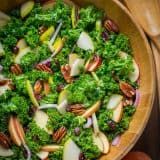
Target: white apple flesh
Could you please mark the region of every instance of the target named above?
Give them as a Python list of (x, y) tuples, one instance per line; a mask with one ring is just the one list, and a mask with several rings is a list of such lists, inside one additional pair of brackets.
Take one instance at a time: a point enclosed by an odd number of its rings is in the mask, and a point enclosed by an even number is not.
[(116, 122), (116, 123), (120, 122), (121, 119), (123, 114), (123, 104), (121, 101), (118, 106), (113, 110), (113, 115), (112, 120)]
[(76, 59), (71, 68), (71, 72), (70, 75), (72, 76), (76, 76), (80, 74), (81, 69), (84, 65), (84, 60), (79, 58), (77, 59)]
[(118, 94), (113, 94), (109, 99), (107, 106), (107, 109), (115, 109), (122, 100), (123, 98), (123, 96)]
[(92, 114), (93, 127), (95, 135), (98, 135), (100, 131), (98, 123), (97, 118), (95, 113)]
[(47, 159), (45, 158), (48, 158), (49, 152), (43, 151), (41, 151), (36, 154), (41, 160)]
[(5, 157), (13, 156), (14, 154), (14, 153), (11, 149), (7, 149), (3, 147), (0, 145), (0, 156)]
[(27, 48), (27, 44), (25, 40), (26, 39), (21, 39), (17, 42), (16, 47), (20, 49), (18, 50), (21, 50), (25, 48)]
[(93, 133), (92, 138), (93, 136), (93, 141), (97, 146), (102, 153), (104, 149), (103, 143), (99, 136), (97, 134)]
[(81, 152), (81, 150), (79, 148), (72, 139), (68, 139), (64, 145), (63, 156), (63, 160), (79, 160), (79, 156)]
[(80, 36), (77, 42), (77, 46), (82, 49), (86, 50), (90, 50), (94, 51), (94, 46), (93, 42), (91, 38), (88, 34), (89, 33), (83, 32), (80, 34)]
[(35, 112), (34, 119), (38, 127), (40, 127), (40, 128), (45, 130), (48, 134), (52, 134), (52, 130), (50, 130), (47, 128), (47, 124), (49, 119), (48, 115), (44, 112), (40, 110), (38, 110)]
[(77, 59), (80, 58), (78, 54), (72, 53), (73, 54), (69, 54), (69, 64), (71, 68), (72, 66)]

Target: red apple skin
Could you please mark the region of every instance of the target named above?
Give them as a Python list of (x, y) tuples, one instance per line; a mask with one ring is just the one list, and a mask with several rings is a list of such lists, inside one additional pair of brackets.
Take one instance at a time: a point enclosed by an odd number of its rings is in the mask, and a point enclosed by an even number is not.
[(151, 160), (151, 158), (146, 154), (142, 152), (131, 152), (127, 154), (122, 160)]

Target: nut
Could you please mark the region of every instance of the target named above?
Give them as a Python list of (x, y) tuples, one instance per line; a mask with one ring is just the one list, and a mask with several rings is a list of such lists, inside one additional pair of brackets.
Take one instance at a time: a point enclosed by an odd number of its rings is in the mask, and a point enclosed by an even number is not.
[(111, 19), (107, 19), (106, 21), (105, 19), (104, 26), (108, 31), (118, 33), (119, 32), (119, 28), (117, 24), (112, 20)]
[(61, 72), (63, 75), (63, 76), (67, 83), (72, 83), (73, 81), (73, 77), (70, 76), (71, 69), (69, 65), (69, 64), (64, 65), (66, 66), (61, 66)]
[(47, 72), (51, 74), (54, 72), (50, 69), (52, 68), (50, 68), (45, 64), (37, 64), (36, 67), (36, 69), (42, 71)]
[(11, 144), (10, 140), (7, 135), (3, 134), (5, 133), (0, 132), (0, 143), (3, 147), (8, 149), (9, 147), (10, 149)]
[(44, 94), (47, 95), (49, 94), (51, 89), (50, 90), (50, 86), (48, 82), (44, 81), (43, 83), (44, 89)]
[(124, 95), (128, 96), (126, 97), (132, 98), (135, 94), (135, 89), (129, 84), (125, 82), (120, 82), (120, 88)]
[(12, 65), (10, 69), (12, 73), (18, 75), (22, 74), (22, 70), (19, 64), (16, 64)]
[(68, 111), (73, 113), (78, 116), (80, 116), (84, 114), (86, 110), (82, 104), (73, 104), (75, 105), (70, 105), (67, 110)]
[(9, 80), (5, 79), (1, 79), (3, 80), (0, 80), (0, 86), (4, 86), (4, 85), (8, 84)]
[(95, 71), (102, 63), (102, 60), (100, 56), (96, 55), (93, 57), (94, 58), (88, 60), (85, 66), (85, 70), (91, 72)]
[(34, 88), (34, 92), (36, 95), (41, 93), (42, 89), (42, 82), (39, 80), (37, 80), (35, 84), (33, 90)]
[(57, 143), (61, 143), (60, 142), (66, 134), (67, 132), (67, 130), (64, 126), (60, 128), (54, 133), (53, 134), (53, 140), (57, 142)]

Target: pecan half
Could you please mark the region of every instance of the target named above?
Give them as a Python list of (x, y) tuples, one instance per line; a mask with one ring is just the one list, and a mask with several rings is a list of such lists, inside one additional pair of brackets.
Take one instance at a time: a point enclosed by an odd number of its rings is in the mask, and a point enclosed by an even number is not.
[(117, 24), (112, 20), (110, 19), (108, 19), (104, 21), (104, 26), (108, 31), (118, 33), (119, 32), (119, 28)]
[(67, 133), (67, 129), (63, 126), (61, 127), (54, 133), (53, 134), (53, 140), (57, 142), (57, 143), (61, 143), (60, 142), (66, 134)]
[(33, 90), (34, 88), (34, 93), (36, 94), (40, 94), (42, 90), (42, 84), (41, 80), (37, 80), (34, 85)]
[(71, 112), (78, 116), (79, 116), (83, 115), (86, 111), (86, 110), (82, 104), (73, 104), (75, 105), (70, 105), (67, 109), (68, 112)]
[(135, 94), (135, 89), (129, 84), (125, 82), (120, 82), (120, 88), (124, 95), (128, 96), (126, 97), (132, 98)]
[(100, 56), (96, 55), (93, 57), (94, 58), (88, 60), (85, 66), (85, 70), (91, 72), (95, 71), (102, 63), (102, 60)]
[(11, 142), (7, 135), (3, 134), (5, 133), (0, 132), (0, 144), (5, 148), (10, 148), (11, 144)]
[(47, 95), (49, 94), (51, 89), (50, 90), (50, 86), (48, 82), (44, 81), (43, 83), (44, 89), (44, 94)]
[(15, 75), (19, 75), (22, 74), (22, 70), (19, 64), (16, 64), (12, 65), (10, 69), (12, 73), (17, 74)]
[(73, 81), (73, 77), (70, 76), (71, 69), (69, 65), (70, 64), (65, 64), (67, 65), (61, 66), (61, 72), (63, 75), (63, 76), (67, 83), (72, 83)]
[(4, 79), (0, 80), (0, 86), (4, 86), (4, 85), (8, 84), (9, 80), (7, 79)]
[(45, 64), (37, 64), (35, 68), (38, 70), (50, 73), (51, 74), (54, 72), (50, 69), (52, 68), (50, 68)]

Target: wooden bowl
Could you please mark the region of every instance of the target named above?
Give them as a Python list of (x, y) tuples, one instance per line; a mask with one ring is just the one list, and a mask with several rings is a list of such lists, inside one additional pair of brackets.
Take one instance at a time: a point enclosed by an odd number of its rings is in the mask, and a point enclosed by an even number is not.
[[(72, 1), (79, 5), (83, 6), (91, 3), (100, 8), (106, 11), (107, 15), (113, 19), (119, 26), (121, 32), (127, 34), (131, 41), (135, 58), (139, 65), (140, 69), (140, 89), (141, 97), (139, 105), (135, 114), (130, 124), (129, 128), (122, 136), (120, 143), (117, 147), (111, 147), (110, 153), (106, 156), (102, 156), (101, 160), (119, 160), (127, 154), (135, 144), (142, 133), (148, 121), (151, 111), (153, 103), (154, 96), (155, 90), (155, 71), (153, 65), (153, 57), (151, 53), (151, 50), (148, 43), (146, 38), (142, 30), (137, 23), (132, 17), (125, 7), (122, 6), (121, 3), (116, 0), (74, 0)], [(11, 5), (14, 6), (18, 3), (25, 0), (18, 0), (14, 1), (10, 0), (2, 0), (1, 2), (0, 9), (7, 10), (5, 9), (11, 8)]]

